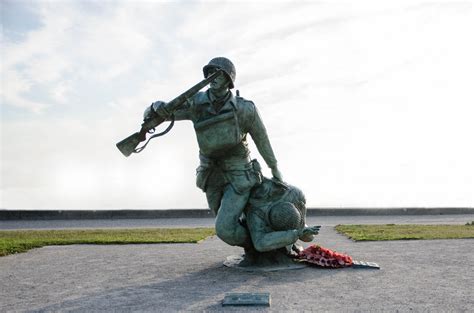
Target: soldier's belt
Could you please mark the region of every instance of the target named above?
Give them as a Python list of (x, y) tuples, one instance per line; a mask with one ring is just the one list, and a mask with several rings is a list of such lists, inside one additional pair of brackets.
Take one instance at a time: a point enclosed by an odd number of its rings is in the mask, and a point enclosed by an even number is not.
[(201, 156), (200, 161), (200, 166), (208, 168), (216, 167), (226, 171), (239, 170), (249, 170), (253, 169), (252, 163), (250, 158), (240, 159), (212, 159)]

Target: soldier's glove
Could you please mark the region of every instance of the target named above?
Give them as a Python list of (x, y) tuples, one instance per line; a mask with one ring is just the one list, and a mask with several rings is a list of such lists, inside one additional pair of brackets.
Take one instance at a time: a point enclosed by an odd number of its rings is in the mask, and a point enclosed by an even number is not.
[(275, 166), (271, 168), (273, 178), (274, 178), (280, 181), (283, 181), (282, 175), (277, 166)]

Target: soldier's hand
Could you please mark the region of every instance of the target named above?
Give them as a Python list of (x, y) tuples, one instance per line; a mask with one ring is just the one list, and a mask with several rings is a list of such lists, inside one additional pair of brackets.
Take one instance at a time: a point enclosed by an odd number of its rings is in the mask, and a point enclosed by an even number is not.
[(273, 178), (274, 178), (280, 181), (283, 181), (282, 175), (277, 166), (276, 166), (272, 168), (271, 169)]
[(305, 237), (311, 235), (317, 235), (319, 232), (321, 226), (313, 226), (309, 227), (306, 227), (302, 228), (299, 232), (299, 237)]
[(147, 107), (144, 113), (144, 120), (147, 120), (155, 117), (158, 115), (167, 117), (169, 115), (165, 107), (166, 103), (162, 101), (157, 101), (152, 103), (149, 107)]
[(157, 114), (154, 109), (152, 104), (146, 108), (144, 112), (143, 117), (144, 120), (148, 120), (156, 116)]

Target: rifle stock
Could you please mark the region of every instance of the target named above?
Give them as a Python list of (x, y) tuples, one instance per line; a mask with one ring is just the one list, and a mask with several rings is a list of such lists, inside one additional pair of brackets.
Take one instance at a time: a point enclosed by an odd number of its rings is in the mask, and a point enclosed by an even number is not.
[[(119, 150), (124, 156), (128, 157), (133, 153), (137, 153), (137, 146), (142, 142), (146, 140), (146, 134), (151, 130), (163, 123), (166, 119), (158, 115), (154, 117), (146, 120), (142, 123), (140, 131), (133, 134), (119, 142), (116, 145)], [(189, 89), (183, 93), (166, 104), (166, 107), (169, 112), (173, 112), (181, 106), (185, 102), (190, 98), (195, 95), (198, 91), (210, 83), (223, 71), (219, 70), (214, 73)]]
[(124, 139), (116, 144), (117, 147), (123, 155), (127, 157), (131, 155), (134, 151), (135, 152), (136, 148), (140, 143), (141, 142), (145, 140), (146, 139), (141, 139), (144, 137), (139, 133), (141, 132), (137, 132)]

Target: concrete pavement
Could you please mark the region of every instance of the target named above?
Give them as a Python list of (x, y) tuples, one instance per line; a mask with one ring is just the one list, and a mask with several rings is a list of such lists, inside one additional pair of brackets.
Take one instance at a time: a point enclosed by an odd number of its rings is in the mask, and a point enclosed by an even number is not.
[[(101, 311), (151, 312), (200, 311), (273, 311), (378, 312), (382, 311), (397, 312), (469, 312), (474, 306), (474, 294), (472, 289), (474, 257), (473, 240), (392, 241), (388, 242), (354, 242), (335, 232), (333, 227), (324, 226), (315, 242), (340, 252), (348, 253), (355, 259), (378, 262), (382, 270), (342, 269), (323, 269), (310, 267), (299, 270), (259, 273), (249, 273), (225, 267), (221, 264), (227, 256), (241, 253), (241, 248), (228, 246), (216, 238), (211, 238), (199, 244), (101, 245), (50, 246), (0, 258), (0, 311), (35, 311), (39, 312), (60, 311), (86, 312)], [(272, 300), (271, 308), (242, 308), (222, 307), (221, 302), (227, 292), (270, 292)], [(337, 223), (347, 220), (332, 220), (318, 224)]]

